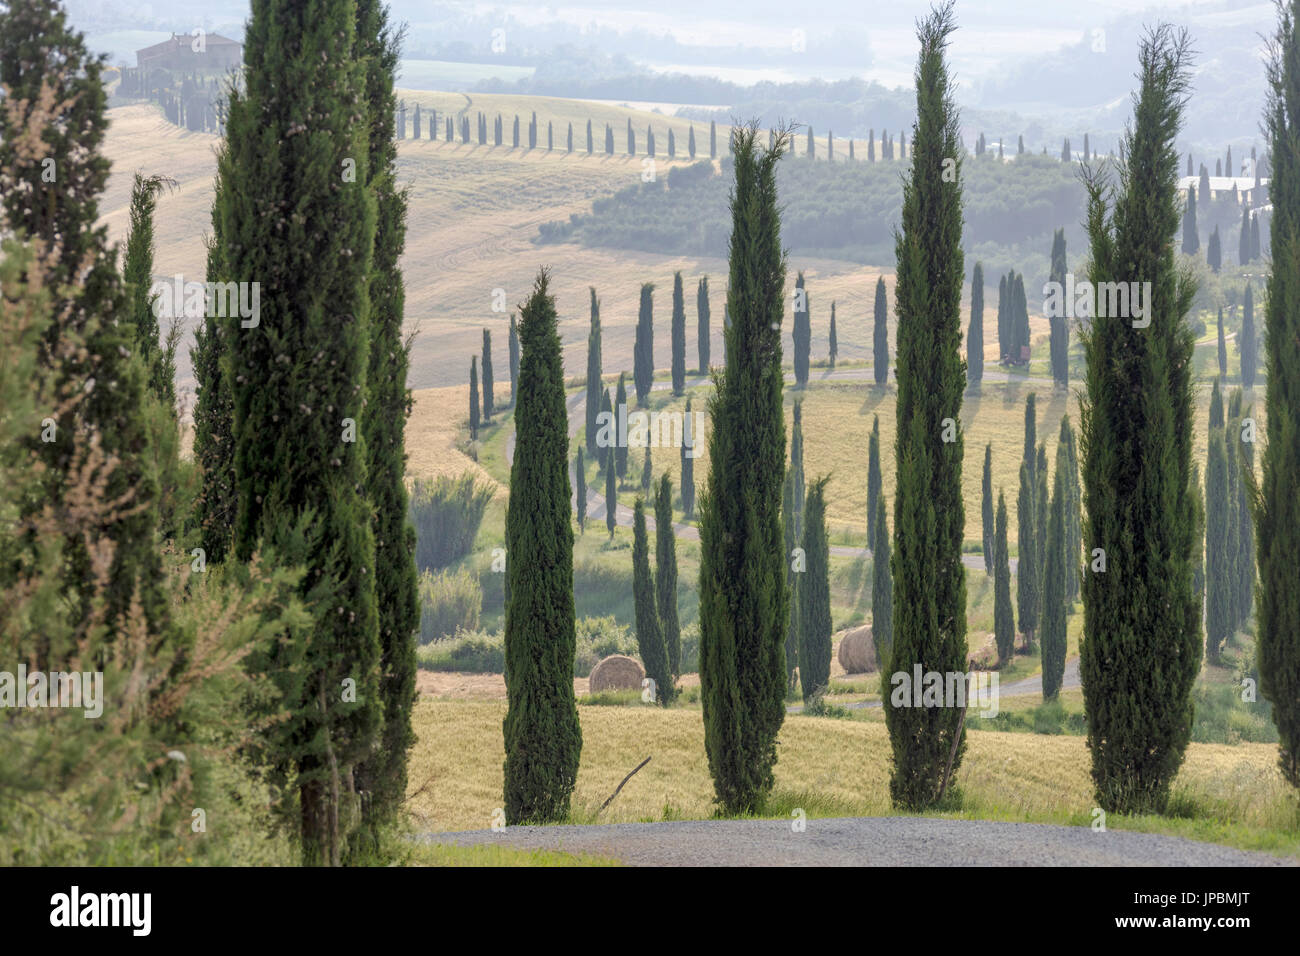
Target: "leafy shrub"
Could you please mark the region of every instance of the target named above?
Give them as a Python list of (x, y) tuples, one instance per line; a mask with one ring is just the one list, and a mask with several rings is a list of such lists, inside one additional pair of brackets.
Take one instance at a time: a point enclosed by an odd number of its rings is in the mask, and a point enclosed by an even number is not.
[(477, 576), (467, 568), (456, 572), (440, 571), (435, 574), (425, 571), (420, 575), (419, 590), (421, 604), (420, 643), (425, 644), (451, 637), (462, 631), (470, 631), (478, 629), (482, 605), (482, 593)]
[(488, 634), (481, 631), (459, 633), (456, 637), (424, 645), (417, 650), (417, 663), (420, 668), (431, 671), (498, 674), (504, 672), (505, 659), (503, 634)]
[(416, 553), (417, 566), (422, 570), (437, 571), (466, 556), (472, 548), (486, 509), (493, 496), (492, 488), (478, 485), (473, 474), (466, 472), (456, 479), (443, 475), (433, 483), (416, 480), (411, 492), (409, 512), (417, 534)]
[(613, 616), (579, 618), (576, 623), (577, 644), (574, 673), (576, 677), (589, 677), (592, 669), (600, 660), (611, 655), (620, 654), (638, 659), (637, 642), (629, 627), (618, 623)]

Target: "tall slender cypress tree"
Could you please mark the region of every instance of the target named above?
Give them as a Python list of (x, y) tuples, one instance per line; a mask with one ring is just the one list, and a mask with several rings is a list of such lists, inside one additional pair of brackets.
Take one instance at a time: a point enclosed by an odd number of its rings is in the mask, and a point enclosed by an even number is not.
[(785, 665), (787, 688), (793, 693), (797, 680), (799, 634), (799, 581), (801, 574), (796, 572), (794, 558), (796, 548), (801, 547), (801, 538), (798, 526), (802, 503), (797, 497), (794, 489), (796, 482), (795, 467), (793, 463), (785, 471), (782, 489), (782, 524), (786, 566), (785, 576), (788, 599), (788, 614), (784, 642)]
[(882, 681), (882, 695), (886, 692), (888, 677), (894, 670), (892, 663), (893, 641), (893, 613), (890, 535), (888, 529), (885, 495), (881, 494), (876, 501), (875, 536), (872, 545), (872, 637)]
[[(1065, 314), (1058, 316), (1049, 316), (1050, 325), (1049, 353), (1054, 382), (1060, 388), (1068, 388), (1069, 381), (1068, 364), (1069, 338), (1069, 319)], [(1063, 290), (1065, 286), (1067, 269), (1065, 232), (1062, 227), (1055, 232), (1051, 254), (1051, 267), (1050, 278)]]
[(702, 440), (702, 436), (695, 435), (693, 429), (692, 402), (688, 397), (683, 420), (683, 442), (681, 448), (681, 501), (684, 521), (689, 521), (694, 517), (696, 496), (693, 469), (695, 443)]
[(797, 275), (794, 300), (792, 336), (794, 354), (793, 359), (796, 387), (803, 387), (807, 385), (809, 375), (811, 335), (809, 307), (804, 275), (801, 270)]
[(1243, 386), (1248, 389), (1253, 389), (1255, 381), (1258, 359), (1257, 341), (1254, 317), (1254, 303), (1252, 285), (1248, 282), (1245, 291), (1244, 297), (1240, 340), (1238, 344), (1241, 370), (1241, 378)]
[(882, 275), (876, 283), (874, 306), (873, 349), (873, 369), (875, 385), (883, 387), (888, 383), (889, 362), (887, 328), (887, 294), (884, 280)]
[(799, 592), (800, 602), (800, 634), (799, 651), (800, 681), (805, 702), (809, 702), (828, 688), (830, 675), (832, 622), (831, 617), (829, 579), (829, 549), (825, 513), (825, 487), (828, 479), (824, 476), (809, 483), (804, 510), (804, 530), (803, 543), (807, 564)]
[(873, 417), (873, 424), (869, 439), (869, 459), (867, 489), (868, 505), (868, 542), (874, 549), (876, 538), (875, 530), (877, 509), (877, 503), (881, 497), (882, 485), (880, 433), (879, 418), (878, 414)]
[(1205, 599), (1206, 619), (1206, 658), (1216, 664), (1233, 628), (1229, 590), (1234, 579), (1228, 547), (1228, 460), (1223, 427), (1212, 427), (1210, 431), (1206, 472), (1205, 533), (1206, 587)]
[(682, 277), (679, 270), (674, 276), (672, 311), (671, 338), (672, 365), (671, 370), (673, 393), (677, 396), (684, 394), (686, 366), (685, 356), (686, 336), (684, 297)]
[(672, 486), (668, 474), (663, 474), (658, 485), (655, 502), (656, 540), (656, 598), (663, 639), (668, 659), (669, 674), (674, 678), (680, 674), (680, 630), (677, 587), (678, 573), (674, 531), (672, 521)]
[(123, 268), (123, 277), (130, 303), (129, 311), (135, 328), (134, 346), (146, 368), (148, 391), (175, 416), (174, 355), (176, 338), (169, 334), (170, 348), (160, 348), (158, 320), (153, 306), (158, 296), (152, 291), (155, 244), (153, 226), (158, 196), (164, 188), (175, 187), (175, 181), (163, 176), (145, 176), (137, 171), (134, 177), (130, 209), (130, 225)]
[[(616, 430), (610, 442), (604, 446), (598, 443), (594, 453), (597, 458), (598, 466), (602, 471), (615, 468), (615, 449), (617, 442)], [(600, 393), (600, 412), (605, 414), (605, 420), (616, 423), (609, 391), (601, 388)]]
[[(613, 448), (606, 450), (605, 488), (606, 525), (611, 541), (615, 532), (617, 521), (617, 483), (614, 450)], [(604, 401), (608, 404), (608, 393), (606, 393)]]
[[(245, 35), (243, 89), (230, 92), (220, 205), (223, 268), (232, 281), (260, 282), (259, 311), (253, 327), (237, 314), (224, 319), (234, 410), (234, 465), (238, 506), (234, 529), (234, 557), (243, 563), (260, 549), (304, 566), (303, 597), (314, 607), (315, 621), (294, 636), (303, 657), (300, 671), (278, 674), (291, 717), (283, 727), (294, 758), (304, 862), (340, 863), (361, 801), (354, 789), (354, 770), (376, 747), (383, 713), (378, 680), (381, 654), (375, 588), (376, 551), (366, 487), (369, 439), (354, 423), (364, 421), (371, 328), (370, 288), (377, 204), (370, 183), (370, 121), (355, 122), (356, 111), (367, 112), (366, 64), (356, 56), (356, 4), (337, 0), (308, 7), (284, 0), (255, 4)], [(295, 78), (319, 72), (325, 63), (330, 83), (301, 83)], [(310, 117), (311, 135), (294, 135)], [(354, 167), (355, 182), (342, 174)]]
[(1039, 589), (1041, 581), (1037, 550), (1037, 539), (1034, 528), (1034, 520), (1036, 516), (1036, 480), (1029, 461), (1021, 461), (1019, 493), (1017, 501), (1018, 535), (1017, 604), (1021, 631), (1025, 636), (1025, 652), (1032, 651), (1039, 614)]
[(710, 159), (716, 159), (717, 153), (716, 121), (710, 120)]
[(480, 426), (480, 401), (477, 365), (477, 355), (471, 358), (469, 408), (469, 427), (471, 440), (477, 440), (477, 433)]
[(1065, 501), (1066, 590), (1067, 602), (1067, 613), (1073, 613), (1073, 603), (1079, 595), (1079, 569), (1082, 537), (1081, 518), (1081, 491), (1079, 483), (1077, 449), (1075, 437), (1068, 415), (1063, 415), (1061, 422), (1058, 443), (1057, 468), (1063, 470), (1066, 494)]
[(1009, 317), (1011, 313), (1010, 304), (1011, 291), (1009, 287), (1009, 280), (1012, 274), (1000, 277), (999, 288), (997, 322), (999, 363), (1004, 363), (1010, 358), (1011, 338)]
[(995, 641), (999, 658), (999, 665), (1005, 665), (1014, 655), (1015, 636), (1015, 623), (1010, 590), (1011, 574), (1009, 564), (1008, 537), (1008, 516), (1004, 494), (999, 490), (994, 539)]
[(987, 443), (985, 451), (982, 481), (982, 538), (984, 562), (987, 574), (994, 574), (995, 533), (992, 488), (991, 460), (992, 454), (991, 443)]
[[(616, 473), (620, 480), (624, 479), (627, 473), (628, 461), (628, 447), (621, 435), (613, 449)], [(628, 398), (625, 381), (625, 374), (621, 372), (618, 380), (614, 408), (614, 412), (618, 419), (624, 416)]]
[(589, 288), (590, 294), (590, 328), (588, 337), (587, 366), (585, 389), (586, 394), (585, 407), (586, 426), (585, 439), (588, 452), (596, 455), (603, 462), (604, 452), (597, 448), (598, 418), (601, 408), (602, 398), (607, 399), (607, 393), (602, 386), (602, 362), (601, 331), (599, 311), (600, 307), (594, 286)]
[(494, 380), (491, 353), (491, 341), (490, 330), (483, 328), (482, 365), (483, 411), (484, 422), (489, 422), (495, 410), (494, 391)]
[(704, 276), (700, 279), (697, 289), (697, 340), (699, 368), (700, 373), (707, 375), (710, 367), (710, 310), (708, 286), (708, 277)]
[(665, 644), (657, 604), (655, 585), (649, 563), (649, 550), (643, 498), (637, 497), (634, 506), (633, 581), (635, 612), (635, 623), (638, 652), (645, 666), (646, 676), (653, 682), (655, 702), (665, 706), (671, 703), (674, 695), (674, 688), (667, 650)]
[(588, 155), (592, 155), (594, 151), (594, 145), (592, 121), (588, 118), (586, 125), (586, 151)]
[(729, 249), (728, 311), (731, 317), (726, 364), (711, 403), (710, 478), (701, 499), (700, 670), (706, 751), (718, 801), (725, 812), (736, 813), (761, 807), (772, 787), (777, 735), (784, 718), (785, 661), (783, 644), (788, 615), (786, 588), (781, 586), (784, 562), (780, 516), (784, 445), (780, 332), (786, 264), (781, 245), (775, 167), (789, 146), (789, 132), (782, 129), (770, 151), (757, 146), (757, 125), (733, 129), (734, 184), (731, 203), (733, 226)]
[(1067, 599), (1065, 589), (1065, 500), (1066, 494), (1064, 477), (1058, 468), (1054, 478), (1043, 563), (1044, 571), (1042, 629), (1042, 694), (1045, 701), (1058, 697), (1063, 682), (1066, 653), (1066, 609)]
[(516, 317), (512, 311), (509, 321), (508, 349), (509, 367), (511, 382), (511, 404), (514, 405), (518, 392), (519, 352), (519, 344)]
[(1082, 581), (1085, 616), (1080, 659), (1094, 785), (1101, 808), (1112, 812), (1162, 811), (1192, 730), (1191, 689), (1201, 663), (1200, 604), (1193, 592), (1194, 512), (1190, 502), (1193, 336), (1185, 320), (1195, 292), (1194, 282), (1175, 265), (1173, 244), (1179, 225), (1176, 140), (1188, 91), (1188, 34), (1161, 24), (1142, 39), (1134, 126), (1125, 136), (1126, 165), (1117, 192), (1109, 192), (1100, 172), (1085, 182), (1089, 192), (1090, 281), (1151, 281), (1150, 326), (1136, 327), (1130, 317), (1097, 316), (1083, 336), (1087, 361), (1087, 392), (1082, 411), (1088, 550), (1102, 549), (1107, 571), (1090, 571)]
[[(960, 309), (963, 278), (960, 129), (944, 54), (955, 23), (951, 1), (933, 11), (918, 27), (920, 49), (917, 71), (917, 121), (913, 137), (913, 161), (904, 182), (901, 232), (896, 235), (897, 399), (895, 528), (894, 533), (894, 669), (900, 671), (961, 672), (966, 666), (965, 578), (961, 558), (964, 518), (961, 479), (963, 440), (958, 430), (953, 441), (944, 440), (948, 427), (959, 420), (965, 383)], [(896, 807), (918, 809), (934, 804), (945, 768), (959, 766), (964, 746), (955, 708), (889, 706), (885, 714), (893, 751), (891, 796)]]
[(967, 385), (975, 386), (982, 381), (984, 360), (983, 312), (984, 308), (984, 281), (982, 264), (977, 262), (974, 268), (971, 290), (971, 316), (967, 339)]
[[(1036, 556), (1038, 560), (1038, 570), (1040, 577), (1045, 573), (1047, 552), (1047, 528), (1050, 512), (1050, 498), (1045, 443), (1039, 443), (1035, 471), (1035, 518)], [(1044, 606), (1045, 587), (1040, 580), (1039, 597), (1040, 624)]]
[(1250, 211), (1248, 206), (1243, 206), (1242, 219), (1239, 238), (1239, 256), (1238, 261), (1240, 265), (1248, 265), (1252, 258), (1252, 249), (1250, 219)]
[(646, 443), (640, 482), (640, 489), (643, 495), (649, 495), (652, 481), (652, 460), (651, 449), (648, 443)]
[[(1267, 443), (1262, 458), (1262, 476), (1253, 497), (1259, 571), (1257, 598), (1257, 657), (1262, 695), (1273, 705), (1273, 719), (1279, 731), (1279, 765), (1285, 779), (1294, 787), (1300, 787), (1300, 649), (1295, 636), (1300, 633), (1300, 588), (1295, 588), (1295, 573), (1300, 564), (1300, 417), (1295, 396), (1300, 395), (1300, 276), (1293, 267), (1274, 267), (1269, 277), (1265, 302)], [(1293, 0), (1281, 6), (1268, 73), (1269, 85), (1265, 122), (1271, 144), (1270, 166), (1273, 177), (1268, 189), (1275, 210), (1270, 219), (1271, 247), (1274, 263), (1295, 263), (1300, 256), (1300, 125), (1295, 118), (1300, 108), (1300, 4)]]
[(521, 393), (515, 414), (516, 438), (506, 518), (506, 600), (504, 633), (508, 706), (503, 726), (506, 757), (504, 767), (504, 806), (507, 825), (565, 819), (578, 770), (582, 742), (573, 684), (573, 668), (576, 646), (573, 586), (573, 545), (567, 453), (567, 421), (561, 349), (554, 300), (549, 293), (549, 275), (540, 271), (531, 296), (521, 310)]
[(654, 373), (653, 330), (653, 283), (645, 283), (641, 286), (639, 311), (634, 344), (634, 382), (638, 406), (644, 407), (648, 405), (648, 397), (652, 386)]
[(837, 332), (836, 325), (836, 306), (835, 301), (832, 301), (829, 334), (829, 368), (834, 368), (838, 350)]
[(1024, 285), (1023, 274), (1017, 274), (1014, 283), (1014, 296), (1015, 310), (1013, 330), (1013, 364), (1019, 364), (1028, 365), (1030, 358), (1029, 350), (1031, 345), (1028, 321), (1027, 299)]

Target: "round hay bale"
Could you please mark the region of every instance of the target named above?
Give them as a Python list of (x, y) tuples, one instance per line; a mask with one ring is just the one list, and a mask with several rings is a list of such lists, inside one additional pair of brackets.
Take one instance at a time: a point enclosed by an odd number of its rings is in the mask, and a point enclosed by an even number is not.
[(631, 657), (620, 655), (611, 655), (598, 662), (591, 670), (589, 681), (589, 692), (594, 693), (607, 690), (641, 690), (645, 673), (640, 663)]
[(868, 673), (876, 670), (875, 649), (870, 625), (863, 625), (846, 632), (839, 645), (838, 660), (846, 674)]

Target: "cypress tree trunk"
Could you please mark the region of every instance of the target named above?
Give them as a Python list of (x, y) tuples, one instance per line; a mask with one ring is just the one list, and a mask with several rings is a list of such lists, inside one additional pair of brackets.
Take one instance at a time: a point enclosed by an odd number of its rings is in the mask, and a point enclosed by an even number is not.
[(1010, 591), (1011, 574), (1009, 564), (1008, 541), (1008, 515), (1004, 496), (1000, 489), (996, 517), (994, 545), (995, 623), (995, 639), (1000, 666), (1006, 664), (1014, 655), (1015, 635), (1015, 624)]
[(484, 421), (489, 423), (495, 410), (494, 391), (494, 380), (491, 353), (491, 338), (489, 329), (483, 329), (482, 364), (483, 410)]
[[(1300, 416), (1294, 397), (1300, 393), (1300, 276), (1294, 268), (1274, 268), (1268, 280), (1265, 326), (1267, 444), (1263, 454), (1262, 477), (1253, 499), (1260, 581), (1257, 597), (1257, 655), (1261, 693), (1273, 706), (1273, 718), (1279, 732), (1279, 765), (1285, 779), (1294, 787), (1300, 787), (1300, 649), (1294, 636), (1300, 632), (1300, 589), (1295, 587), (1295, 573), (1300, 564)], [(1300, 37), (1297, 33), (1297, 4), (1293, 1), (1282, 7), (1275, 38), (1277, 53), (1269, 64), (1269, 90), (1265, 124), (1272, 144), (1270, 163), (1273, 178), (1269, 188), (1275, 211), (1269, 222), (1274, 263), (1296, 263), (1300, 244), (1300, 130), (1294, 118), (1300, 107)]]
[(987, 574), (994, 574), (995, 531), (992, 492), (991, 458), (992, 454), (991, 443), (987, 443), (984, 461), (982, 483), (982, 539), (984, 560)]
[(882, 697), (888, 692), (888, 677), (895, 669), (892, 664), (893, 642), (893, 612), (890, 544), (885, 497), (882, 493), (876, 502), (875, 537), (872, 548), (872, 634), (882, 685)]
[(677, 396), (684, 394), (686, 365), (685, 364), (685, 317), (683, 285), (680, 270), (674, 276), (671, 334), (672, 365), (671, 370), (673, 393)]
[(878, 414), (873, 417), (873, 426), (869, 437), (868, 492), (868, 542), (874, 549), (876, 540), (876, 530), (877, 504), (881, 497), (882, 484), (879, 418)]
[(1083, 471), (1087, 510), (1087, 549), (1103, 549), (1108, 572), (1088, 572), (1082, 585), (1085, 614), (1080, 663), (1096, 796), (1103, 810), (1125, 812), (1161, 812), (1190, 736), (1192, 723), (1191, 689), (1201, 663), (1200, 605), (1192, 591), (1194, 515), (1189, 499), (1192, 413), (1191, 361), (1194, 341), (1185, 321), (1195, 286), (1178, 272), (1172, 248), (1179, 222), (1176, 138), (1188, 89), (1188, 38), (1183, 32), (1161, 25), (1142, 39), (1135, 127), (1126, 137), (1127, 174), (1110, 206), (1102, 181), (1089, 181), (1090, 281), (1151, 281), (1150, 326), (1136, 329), (1130, 317), (1097, 317), (1083, 336), (1087, 361), (1087, 395), (1083, 407)]
[(587, 342), (587, 365), (585, 391), (586, 395), (585, 405), (586, 427), (585, 438), (588, 452), (597, 455), (603, 464), (605, 452), (597, 447), (598, 419), (602, 406), (602, 398), (608, 399), (602, 383), (602, 354), (599, 304), (594, 287), (589, 287), (590, 295), (590, 329)]
[(887, 330), (887, 295), (883, 276), (878, 278), (875, 292), (873, 342), (873, 370), (876, 386), (887, 386), (889, 364)]
[[(304, 595), (315, 609), (315, 623), (296, 636), (302, 653), (302, 673), (279, 673), (291, 718), (285, 729), (295, 753), (304, 862), (338, 864), (355, 825), (359, 797), (353, 790), (353, 770), (376, 746), (383, 716), (378, 681), (380, 648), (375, 590), (375, 544), (366, 497), (368, 439), (351, 433), (364, 417), (371, 332), (370, 284), (377, 209), (370, 183), (369, 123), (357, 124), (348, 109), (366, 99), (366, 64), (355, 55), (355, 4), (338, 0), (311, 8), (281, 0), (256, 5), (244, 39), (244, 91), (230, 93), (220, 212), (223, 267), (231, 280), (261, 283), (257, 326), (245, 326), (238, 313), (225, 320), (234, 408), (235, 471), (238, 507), (234, 531), (234, 557), (245, 562), (259, 549), (305, 567)], [(319, 72), (326, 63), (330, 82), (299, 83), (294, 78)], [(347, 160), (355, 160), (356, 183), (339, 182)], [(338, 694), (346, 679), (355, 682), (354, 694)], [(310, 118), (311, 135), (293, 135)], [(280, 143), (276, 150), (265, 149), (268, 135)]]
[(800, 635), (799, 648), (800, 678), (805, 704), (827, 691), (830, 676), (832, 628), (829, 583), (829, 546), (825, 517), (825, 487), (828, 479), (823, 476), (809, 484), (804, 511), (804, 529), (803, 544), (808, 565), (799, 589), (800, 605)]
[(708, 277), (704, 276), (700, 279), (697, 289), (697, 340), (699, 368), (700, 373), (707, 375), (710, 367), (710, 308), (708, 288)]
[(738, 813), (761, 807), (772, 787), (777, 735), (784, 718), (785, 667), (783, 642), (788, 616), (787, 594), (781, 584), (783, 559), (780, 514), (784, 450), (780, 329), (785, 278), (775, 180), (776, 164), (789, 145), (789, 132), (782, 130), (772, 151), (756, 147), (757, 126), (733, 130), (734, 176), (728, 310), (732, 320), (726, 366), (711, 402), (710, 478), (701, 500), (700, 671), (706, 750), (718, 800), (724, 812)]
[[(964, 518), (961, 484), (963, 441), (959, 430), (954, 441), (944, 441), (945, 421), (959, 422), (965, 379), (961, 348), (960, 300), (963, 270), (959, 127), (944, 52), (955, 25), (950, 2), (935, 10), (918, 28), (917, 115), (910, 172), (904, 183), (901, 232), (896, 237), (897, 376), (898, 380), (894, 549), (894, 666), (895, 671), (964, 672), (966, 661), (965, 579), (961, 558)], [(956, 708), (891, 706), (885, 709), (894, 757), (890, 788), (895, 807), (917, 809), (932, 805), (951, 755), (953, 771), (959, 766), (964, 746)], [(945, 161), (956, 157), (956, 177), (944, 176)]]
[(984, 358), (983, 313), (984, 305), (984, 282), (982, 264), (977, 262), (974, 268), (971, 291), (971, 316), (967, 340), (967, 381), (969, 386), (977, 386), (982, 381)]
[(506, 600), (504, 633), (508, 708), (503, 727), (505, 747), (504, 798), (507, 825), (556, 821), (566, 818), (578, 770), (582, 739), (573, 687), (573, 666), (576, 647), (573, 587), (573, 533), (569, 507), (567, 419), (561, 350), (554, 300), (549, 293), (546, 270), (539, 272), (532, 295), (521, 312), (521, 393), (515, 414), (516, 438), (506, 518)]
[(665, 706), (671, 703), (674, 690), (668, 655), (665, 646), (656, 601), (655, 586), (650, 567), (646, 524), (643, 499), (637, 497), (634, 507), (633, 579), (635, 611), (635, 622), (638, 652), (645, 666), (646, 676), (652, 681), (655, 702)]
[(1062, 473), (1059, 467), (1055, 476), (1048, 522), (1044, 562), (1042, 641), (1042, 692), (1044, 701), (1053, 700), (1058, 696), (1063, 682), (1067, 642), (1066, 630), (1065, 553), (1065, 487)]
[(668, 660), (670, 679), (680, 675), (681, 662), (680, 631), (677, 588), (678, 574), (674, 531), (672, 523), (672, 486), (667, 474), (660, 478), (655, 503), (656, 537), (656, 594), (658, 613)]
[(793, 362), (796, 387), (802, 388), (806, 386), (809, 374), (811, 334), (808, 300), (803, 272), (799, 271), (795, 285), (792, 336), (794, 353)]
[(638, 407), (648, 407), (648, 396), (653, 383), (654, 367), (653, 336), (653, 283), (646, 283), (641, 286), (640, 303), (634, 346), (634, 382)]

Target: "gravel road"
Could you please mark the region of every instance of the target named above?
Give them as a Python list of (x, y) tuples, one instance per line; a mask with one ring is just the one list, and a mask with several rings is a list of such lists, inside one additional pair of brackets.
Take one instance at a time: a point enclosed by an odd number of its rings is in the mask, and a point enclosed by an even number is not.
[(658, 866), (1269, 866), (1295, 865), (1295, 861), (1169, 836), (1114, 830), (1099, 832), (1087, 827), (909, 817), (809, 819), (803, 832), (794, 832), (792, 820), (687, 821), (629, 824), (507, 828), (424, 835), (425, 841), (463, 845), (495, 843), (525, 849), (547, 849), (618, 858), (629, 865)]

